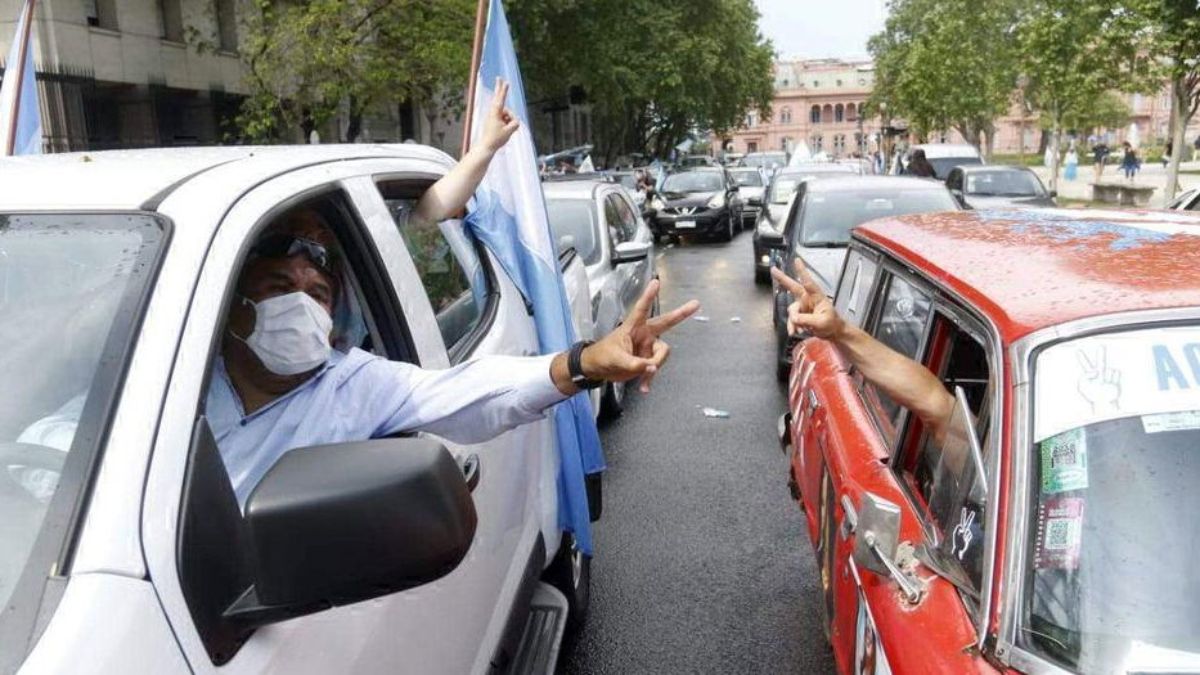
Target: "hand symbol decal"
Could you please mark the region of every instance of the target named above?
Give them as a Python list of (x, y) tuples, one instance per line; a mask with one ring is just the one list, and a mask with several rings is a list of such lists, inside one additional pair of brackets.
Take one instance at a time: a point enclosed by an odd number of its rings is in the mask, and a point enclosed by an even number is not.
[(1093, 413), (1100, 414), (1115, 412), (1120, 410), (1121, 380), (1121, 372), (1107, 366), (1106, 347), (1100, 346), (1092, 358), (1080, 348), (1076, 353), (1082, 372), (1077, 384), (1078, 392), (1091, 404)]
[[(969, 547), (974, 535), (971, 529), (976, 516), (975, 512), (966, 507), (962, 507), (960, 520), (959, 524), (954, 527), (952, 534), (952, 539), (951, 554), (957, 554), (958, 559), (961, 561)], [(962, 544), (960, 549), (959, 545), (960, 540)]]

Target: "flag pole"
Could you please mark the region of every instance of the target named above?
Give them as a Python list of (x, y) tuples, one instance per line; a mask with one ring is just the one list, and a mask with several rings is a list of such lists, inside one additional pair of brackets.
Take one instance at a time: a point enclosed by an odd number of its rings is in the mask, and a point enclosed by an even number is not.
[(462, 146), (462, 155), (466, 154), (470, 147), (474, 102), (484, 36), (489, 0), (478, 0), (471, 60), (469, 74)]
[[(4, 85), (0, 87), (0, 92), (6, 89), (11, 92), (11, 105), (7, 106), (7, 128), (3, 129), (3, 156), (11, 156), (15, 150), (16, 130), (22, 85), (21, 80), (24, 74), (30, 38), (32, 29), (34, 0), (26, 0), (22, 9), (22, 14), (18, 20), (18, 26), (23, 28), (14, 38), (16, 42), (16, 56), (15, 63), (6, 63)], [(4, 119), (5, 111), (0, 110), (0, 119)]]

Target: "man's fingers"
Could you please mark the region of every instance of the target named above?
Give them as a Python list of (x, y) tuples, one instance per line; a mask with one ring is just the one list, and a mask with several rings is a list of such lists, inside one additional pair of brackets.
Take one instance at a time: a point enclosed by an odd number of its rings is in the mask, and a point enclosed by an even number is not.
[(796, 272), (796, 275), (805, 291), (813, 296), (812, 302), (815, 304), (816, 300), (825, 296), (824, 292), (812, 277), (808, 271), (806, 266), (800, 258), (793, 259), (793, 265)]
[(770, 272), (775, 281), (796, 297), (803, 297), (804, 293), (804, 287), (797, 281), (789, 276), (779, 268), (772, 267)]
[(653, 352), (650, 360), (653, 365), (649, 366), (640, 379), (639, 386), (639, 390), (643, 393), (649, 393), (651, 388), (651, 384), (656, 375), (661, 369), (669, 357), (670, 351), (670, 346), (665, 342), (660, 340), (656, 340), (653, 346)]
[(648, 321), (647, 326), (655, 336), (660, 336), (672, 328), (693, 315), (700, 309), (700, 301), (693, 299), (669, 312), (665, 314)]
[(639, 298), (627, 318), (626, 324), (630, 329), (645, 323), (648, 317), (653, 304), (654, 299), (657, 295), (660, 287), (660, 283), (657, 279), (653, 279)]

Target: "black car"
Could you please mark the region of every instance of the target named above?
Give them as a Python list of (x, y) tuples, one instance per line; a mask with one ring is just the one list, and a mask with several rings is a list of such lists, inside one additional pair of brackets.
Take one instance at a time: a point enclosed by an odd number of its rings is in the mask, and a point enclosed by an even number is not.
[(772, 250), (764, 242), (764, 238), (777, 237), (783, 230), (791, 198), (795, 193), (800, 183), (806, 180), (829, 177), (845, 177), (861, 174), (861, 169), (854, 165), (827, 163), (808, 163), (779, 169), (771, 180), (757, 218), (753, 235), (753, 249), (755, 280), (756, 284), (767, 284), (770, 278), (769, 271), (772, 264)]
[(699, 234), (713, 236), (722, 241), (730, 241), (739, 227), (741, 204), (736, 184), (722, 167), (688, 170), (668, 175), (651, 204), (654, 211), (652, 226), (657, 237), (665, 235), (674, 239), (683, 234)]
[(978, 165), (957, 167), (951, 170), (946, 180), (946, 186), (964, 208), (975, 209), (1021, 207), (1039, 207), (1056, 206), (1056, 193), (1047, 190), (1033, 171), (1025, 167), (1011, 166)]

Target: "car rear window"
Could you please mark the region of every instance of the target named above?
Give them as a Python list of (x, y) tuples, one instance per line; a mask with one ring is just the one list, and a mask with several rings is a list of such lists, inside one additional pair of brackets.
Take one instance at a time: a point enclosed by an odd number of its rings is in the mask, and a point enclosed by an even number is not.
[(883, 217), (920, 213), (956, 210), (958, 205), (946, 189), (894, 189), (890, 190), (864, 189), (860, 190), (841, 190), (822, 193), (811, 193), (805, 198), (804, 207), (800, 211), (800, 227), (794, 229), (799, 232), (800, 245), (814, 247), (832, 245), (845, 245), (849, 240), (851, 230), (856, 226), (868, 221)]

